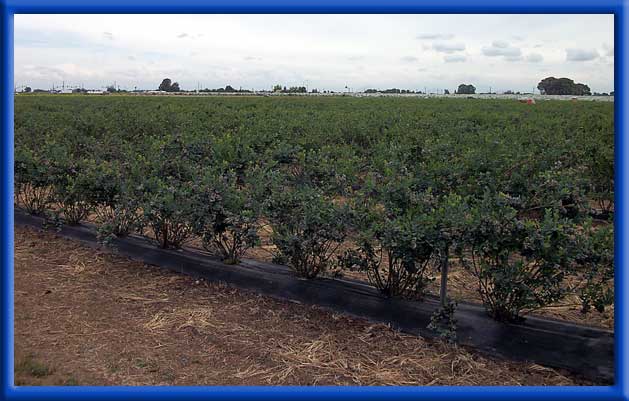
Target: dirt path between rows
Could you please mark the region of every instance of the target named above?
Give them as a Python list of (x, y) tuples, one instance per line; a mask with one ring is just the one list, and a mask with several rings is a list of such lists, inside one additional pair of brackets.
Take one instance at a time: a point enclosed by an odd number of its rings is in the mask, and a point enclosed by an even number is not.
[(139, 263), (31, 228), (15, 227), (15, 385), (563, 385), (590, 384), (560, 372), (533, 364), (498, 361), (455, 347), (396, 332), (384, 325), (333, 313), (320, 308), (276, 300), (226, 286), (203, 281)]

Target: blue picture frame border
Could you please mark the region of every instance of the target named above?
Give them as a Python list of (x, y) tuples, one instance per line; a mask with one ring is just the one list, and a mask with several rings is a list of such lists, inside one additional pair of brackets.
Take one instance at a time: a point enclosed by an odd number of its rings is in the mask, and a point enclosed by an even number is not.
[[(627, 209), (623, 201), (629, 200), (627, 180), (629, 170), (628, 149), (627, 98), (628, 88), (626, 77), (628, 56), (626, 39), (629, 35), (627, 16), (628, 0), (477, 0), (473, 2), (462, 0), (301, 0), (219, 0), (209, 1), (187, 0), (57, 0), (0, 0), (0, 68), (1, 140), (0, 144), (1, 266), (0, 322), (1, 348), (0, 382), (2, 399), (13, 400), (104, 400), (108, 399), (153, 400), (175, 399), (180, 400), (229, 400), (244, 399), (273, 400), (358, 399), (362, 401), (386, 399), (419, 400), (566, 400), (629, 400), (627, 306), (629, 302), (627, 264), (628, 237), (627, 232)], [(572, 387), (327, 387), (162, 387), (155, 386), (137, 387), (21, 387), (14, 386), (13, 367), (13, 110), (13, 16), (20, 13), (41, 14), (70, 14), (93, 13), (117, 14), (150, 13), (228, 13), (293, 14), (306, 13), (319, 14), (338, 13), (391, 14), (395, 13), (492, 14), (614, 14), (615, 84), (615, 349), (616, 380), (614, 386)]]

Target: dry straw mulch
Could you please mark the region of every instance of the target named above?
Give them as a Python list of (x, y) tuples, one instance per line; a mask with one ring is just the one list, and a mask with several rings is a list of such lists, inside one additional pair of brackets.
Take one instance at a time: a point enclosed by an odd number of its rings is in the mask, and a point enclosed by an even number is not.
[(62, 384), (97, 385), (464, 385), (562, 385), (589, 384), (568, 375), (539, 365), (495, 360), (464, 349), (399, 333), (384, 325), (333, 313), (316, 307), (276, 300), (219, 284), (210, 283), (145, 265), (34, 229), (15, 227), (15, 380), (17, 385)]

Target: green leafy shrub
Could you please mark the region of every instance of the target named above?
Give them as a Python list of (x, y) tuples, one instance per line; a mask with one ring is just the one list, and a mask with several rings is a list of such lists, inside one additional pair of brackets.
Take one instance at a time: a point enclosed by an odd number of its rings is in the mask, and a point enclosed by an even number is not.
[(581, 220), (587, 216), (590, 210), (588, 199), (586, 195), (587, 184), (582, 169), (568, 168), (561, 168), (560, 162), (550, 170), (542, 173), (530, 188), (531, 192), (530, 198), (528, 201), (528, 210), (535, 210), (542, 211), (549, 208), (556, 210), (563, 216), (572, 220), (577, 221)]
[(201, 146), (202, 138), (194, 137), (191, 132), (185, 135), (177, 132), (158, 138), (148, 138), (143, 144), (146, 148), (146, 154), (134, 154), (133, 194), (139, 202), (138, 207), (142, 214), (141, 225), (150, 229), (161, 248), (172, 248), (177, 249), (190, 239), (193, 233), (191, 217), (196, 215), (196, 209), (195, 195), (200, 177), (199, 166), (206, 161), (206, 153)]
[(581, 300), (583, 313), (588, 313), (593, 306), (599, 312), (604, 312), (606, 307), (614, 303), (614, 288), (613, 284), (614, 274), (614, 249), (613, 226), (605, 225), (598, 227), (593, 226), (591, 220), (587, 220), (583, 225), (578, 234), (574, 255), (578, 268), (577, 272), (580, 279), (574, 290)]
[[(337, 194), (343, 192), (347, 183), (347, 178), (343, 172), (347, 170), (347, 166), (341, 166), (339, 161), (329, 153), (335, 153), (325, 145), (317, 149), (303, 150), (299, 148), (290, 148), (283, 147), (279, 149), (277, 153), (273, 155), (273, 159), (279, 169), (282, 173), (288, 184), (294, 187), (311, 187), (316, 188), (327, 194)], [(347, 157), (345, 154), (341, 157)]]
[(52, 179), (53, 194), (52, 196), (53, 202), (59, 206), (59, 211), (67, 224), (74, 225), (79, 223), (87, 218), (94, 206), (90, 198), (90, 191), (91, 181), (89, 175), (85, 174), (86, 160), (72, 160), (68, 158), (61, 158), (57, 157), (55, 161), (57, 167)]
[(296, 274), (302, 277), (312, 279), (327, 269), (334, 260), (334, 255), (346, 238), (348, 230), (349, 218), (349, 212), (347, 207), (337, 205), (320, 194), (317, 190), (310, 188), (292, 189), (286, 188), (274, 192), (266, 204), (268, 218), (273, 230), (271, 239), (283, 259)]
[[(486, 281), (485, 300), (499, 318), (509, 320), (561, 298), (562, 291), (581, 298), (584, 310), (605, 308), (613, 298), (613, 241), (601, 231), (613, 220), (614, 123), (613, 104), (595, 103), (545, 102), (533, 108), (502, 100), (469, 103), (464, 99), (428, 99), (424, 101), (396, 98), (244, 98), (68, 97), (31, 96), (15, 98), (15, 204), (31, 213), (49, 216), (50, 224), (81, 220), (88, 209), (95, 213), (103, 239), (135, 231), (144, 234), (146, 228), (164, 248), (178, 248), (196, 232), (209, 250), (234, 263), (257, 238), (254, 226), (269, 221), (275, 230), (276, 262), (296, 266), (306, 277), (330, 265), (345, 244), (354, 248), (350, 268), (378, 271), (385, 292), (398, 293), (403, 286), (387, 286), (387, 253), (390, 248), (401, 278), (404, 264), (423, 248), (433, 249), (424, 276), (429, 277), (433, 266), (441, 270), (442, 307), (447, 305), (448, 264), (454, 255), (462, 258), (472, 272), (475, 258), (479, 277)], [(349, 212), (342, 206), (364, 197), (372, 200), (375, 222), (361, 226), (344, 220)], [(248, 177), (257, 168), (267, 169), (273, 177), (269, 190), (259, 190), (267, 181)], [(573, 250), (554, 268), (537, 266), (554, 264), (551, 253), (564, 246)], [(205, 170), (214, 170), (221, 179), (209, 186), (202, 182)], [(538, 239), (555, 224), (559, 239)], [(484, 205), (485, 191), (505, 194)], [(598, 218), (596, 230), (586, 227), (588, 215)], [(266, 199), (267, 211), (260, 213), (255, 203)], [(302, 191), (317, 195), (309, 199)]]
[(614, 193), (615, 189), (614, 174), (614, 147), (605, 145), (613, 142), (614, 134), (614, 130), (607, 127), (613, 127), (613, 115), (605, 115), (602, 120), (596, 119), (588, 119), (584, 122), (588, 125), (582, 131), (582, 135), (576, 140), (582, 147), (579, 161), (585, 166), (587, 173), (585, 177), (589, 186), (589, 194), (596, 203), (599, 209), (602, 214), (610, 214), (614, 209)]
[(574, 226), (565, 219), (560, 218), (557, 211), (547, 210), (542, 220), (518, 219), (516, 210), (505, 204), (504, 199), (500, 194), (493, 196), (487, 194), (474, 211), (474, 225), (468, 234), (470, 256), (461, 257), (462, 262), (478, 280), (478, 291), (485, 306), (492, 317), (502, 321), (517, 321), (522, 319), (522, 313), (535, 310), (561, 300), (567, 293), (568, 288), (564, 280), (572, 265), (571, 253), (574, 248)]
[(382, 172), (367, 177), (363, 187), (354, 198), (356, 213), (359, 217), (358, 224), (357, 249), (347, 251), (341, 261), (342, 267), (366, 272), (371, 283), (387, 296), (421, 296), (428, 281), (433, 280), (430, 276), (431, 271), (438, 267), (441, 271), (441, 295), (443, 306), (447, 306), (447, 289), (448, 267), (451, 250), (459, 246), (469, 218), (468, 200), (452, 192), (445, 194), (436, 193), (426, 184), (426, 177), (412, 172), (401, 164), (394, 154), (391, 159), (382, 161)]
[(23, 147), (18, 147), (15, 152), (14, 182), (15, 184), (15, 197), (18, 205), (30, 214), (41, 215), (48, 209), (52, 201), (52, 196), (53, 192), (48, 171), (49, 166), (42, 157), (39, 157), (33, 150)]
[(419, 297), (423, 295), (426, 286), (431, 279), (429, 275), (438, 250), (435, 243), (434, 222), (429, 221), (427, 200), (430, 196), (421, 196), (414, 191), (415, 181), (413, 176), (396, 162), (384, 161), (382, 173), (373, 175), (366, 180), (364, 187), (353, 200), (354, 208), (354, 225), (358, 231), (354, 239), (355, 247), (345, 251), (338, 261), (342, 269), (365, 272), (369, 282), (377, 288), (384, 296)]
[(90, 200), (93, 204), (99, 226), (99, 231), (104, 238), (110, 235), (120, 237), (125, 236), (134, 231), (141, 231), (142, 227), (138, 196), (134, 187), (138, 178), (131, 178), (138, 174), (129, 166), (124, 174), (119, 163), (104, 161), (91, 163), (85, 172), (89, 177), (89, 194)]
[(191, 223), (195, 234), (202, 238), (204, 248), (210, 252), (220, 255), (227, 264), (237, 264), (246, 251), (259, 243), (258, 229), (260, 228), (260, 203), (256, 196), (255, 188), (250, 187), (256, 185), (255, 181), (242, 185), (237, 184), (242, 180), (234, 172), (222, 173), (214, 171), (206, 174), (195, 198), (195, 206)]
[(436, 250), (430, 240), (426, 227), (416, 220), (414, 215), (409, 214), (393, 219), (374, 219), (369, 226), (362, 229), (356, 239), (356, 248), (345, 251), (339, 259), (342, 268), (350, 270), (365, 272), (370, 283), (380, 290), (382, 294), (388, 297), (397, 296), (417, 297), (423, 295), (426, 286), (430, 280), (429, 275)]
[(173, 248), (178, 250), (191, 236), (193, 230), (189, 223), (189, 216), (194, 214), (194, 208), (192, 183), (171, 182), (170, 184), (151, 176), (144, 183), (140, 185), (138, 191), (142, 197), (139, 205), (142, 212), (143, 221), (151, 230), (160, 247), (166, 249)]

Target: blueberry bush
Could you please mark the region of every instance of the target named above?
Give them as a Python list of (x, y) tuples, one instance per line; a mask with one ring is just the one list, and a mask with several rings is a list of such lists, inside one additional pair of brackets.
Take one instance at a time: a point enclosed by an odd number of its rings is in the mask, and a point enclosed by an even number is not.
[(421, 298), (433, 278), (440, 277), (441, 307), (434, 324), (451, 332), (455, 304), (448, 293), (449, 272), (454, 265), (466, 268), (488, 313), (500, 321), (519, 321), (532, 311), (577, 297), (584, 313), (604, 310), (613, 303), (614, 122), (613, 103), (543, 101), (533, 106), (504, 100), (320, 97), (172, 97), (23, 95), (15, 100), (15, 206), (30, 214), (54, 216), (54, 222), (67, 224), (96, 223), (103, 237), (113, 238), (130, 234), (147, 235), (160, 247), (176, 249), (194, 241), (229, 264), (238, 264), (249, 250), (264, 243), (275, 252), (274, 260), (290, 267), (298, 276), (311, 279), (334, 272), (360, 271), (384, 296)]

